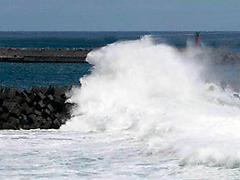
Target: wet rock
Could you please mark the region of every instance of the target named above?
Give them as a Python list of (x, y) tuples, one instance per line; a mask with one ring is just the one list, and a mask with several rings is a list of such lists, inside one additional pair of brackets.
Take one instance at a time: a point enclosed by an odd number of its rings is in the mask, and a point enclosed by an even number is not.
[(19, 119), (18, 119), (14, 117), (9, 117), (8, 121), (10, 125), (11, 124), (14, 128), (15, 126), (15, 129), (19, 129)]
[(23, 126), (28, 124), (28, 120), (26, 115), (22, 114), (19, 116), (19, 123), (21, 128), (23, 128)]
[(59, 119), (55, 119), (52, 124), (52, 127), (55, 129), (59, 129), (61, 125), (61, 123), (57, 120)]
[(2, 129), (9, 130), (18, 130), (18, 128), (8, 123), (3, 123), (2, 125)]
[(41, 116), (42, 115), (41, 111), (35, 110), (34, 109), (34, 114), (38, 116)]
[(8, 113), (5, 113), (1, 114), (0, 118), (0, 122), (7, 122), (8, 120), (9, 114)]
[(6, 113), (12, 112), (12, 111), (16, 105), (16, 103), (14, 102), (8, 101), (4, 101), (2, 105), (3, 111)]
[(48, 110), (50, 110), (50, 112), (54, 112), (54, 109), (52, 105), (50, 104), (47, 105)]
[(41, 126), (41, 129), (51, 129), (52, 127), (52, 120), (48, 118)]
[(48, 87), (38, 87), (34, 86), (29, 90), (20, 90), (15, 87), (3, 88), (0, 85), (0, 129), (33, 129), (37, 128), (48, 129), (50, 128), (59, 129), (61, 125), (65, 123), (68, 118), (70, 118), (70, 110), (73, 105), (65, 102), (67, 98), (66, 99), (65, 93), (70, 90), (66, 87), (58, 86), (54, 84)]

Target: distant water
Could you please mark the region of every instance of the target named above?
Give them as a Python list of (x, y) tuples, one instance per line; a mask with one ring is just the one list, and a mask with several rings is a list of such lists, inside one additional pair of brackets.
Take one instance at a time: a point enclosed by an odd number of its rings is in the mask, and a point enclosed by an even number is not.
[[(190, 31), (178, 32), (123, 32), (118, 32), (0, 32), (0, 47), (17, 48), (72, 48), (94, 49), (119, 41), (136, 40), (146, 35), (151, 35), (156, 43), (164, 43), (179, 48), (185, 48), (189, 44), (193, 43), (195, 32)], [(27, 88), (36, 85), (38, 86), (47, 85), (54, 83), (61, 85), (71, 86), (73, 84), (79, 84), (79, 78), (89, 73), (91, 66), (88, 64), (56, 64), (52, 63), (46, 64), (1, 63), (0, 78), (1, 85), (6, 86), (16, 86), (22, 88)], [(201, 32), (201, 41), (203, 46), (208, 46), (214, 48), (225, 48), (231, 51), (240, 52), (240, 32)]]
[(33, 86), (48, 86), (51, 84), (56, 84), (62, 86), (67, 86), (69, 87), (73, 85), (79, 85), (79, 78), (90, 73), (91, 65), (87, 63), (78, 63), (80, 64), (74, 63), (12, 63), (2, 62), (0, 65), (0, 81), (1, 85), (5, 87), (14, 86), (18, 87), (22, 89), (27, 89)]
[[(35, 83), (44, 84), (48, 78), (57, 83), (79, 82), (79, 77), (83, 86), (74, 88), (67, 94), (70, 102), (77, 104), (72, 111), (72, 117), (60, 130), (0, 131), (0, 179), (129, 179), (159, 179), (163, 180), (174, 179), (218, 180), (239, 179), (240, 175), (240, 100), (239, 96), (240, 88), (240, 63), (231, 58), (223, 63), (218, 63), (222, 56), (212, 56), (212, 51), (224, 52), (227, 48), (227, 56), (231, 56), (232, 52), (239, 53), (239, 32), (201, 32), (202, 41), (201, 48), (194, 48), (194, 38), (195, 32), (97, 32), (93, 38), (94, 32), (79, 32), (75, 34), (86, 33), (84, 39), (104, 39), (104, 37), (115, 37), (103, 47), (95, 49), (88, 54), (87, 60), (92, 67), (81, 64), (20, 64), (2, 63), (2, 83), (16, 84), (24, 86), (30, 86)], [(72, 38), (74, 33), (69, 32), (64, 35), (67, 40), (66, 34)], [(57, 41), (55, 48), (63, 47)], [(59, 32), (55, 33), (51, 32), (56, 37)], [(85, 48), (89, 46), (80, 46), (78, 48)], [(99, 47), (95, 44), (89, 47)], [(84, 76), (85, 72), (90, 74)], [(15, 77), (19, 78), (17, 82)]]
[[(176, 32), (166, 31), (168, 32), (160, 31), (139, 31), (133, 32), (123, 31), (110, 32), (106, 31), (100, 32), (88, 32), (90, 31), (82, 32), (50, 32), (6, 32), (0, 31), (0, 47), (11, 47), (34, 48), (44, 48), (48, 47), (53, 48), (92, 48), (101, 47), (108, 44), (113, 43), (117, 41), (130, 40), (135, 40), (145, 35), (151, 35), (156, 37), (156, 40), (165, 42), (165, 43), (181, 48), (186, 47), (188, 40), (194, 40), (195, 32), (191, 31)], [(239, 50), (240, 46), (240, 32), (201, 32), (201, 40), (206, 46), (210, 46), (215, 48), (222, 47), (229, 47), (230, 49), (234, 49)]]

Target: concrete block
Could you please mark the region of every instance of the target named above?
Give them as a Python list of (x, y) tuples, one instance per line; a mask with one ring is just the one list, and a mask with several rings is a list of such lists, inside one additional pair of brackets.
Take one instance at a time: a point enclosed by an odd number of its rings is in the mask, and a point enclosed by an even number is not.
[(42, 94), (46, 95), (48, 90), (48, 87), (44, 86), (43, 85), (40, 89), (40, 92), (42, 92)]
[(33, 124), (37, 123), (37, 119), (35, 114), (30, 114), (27, 119), (28, 119), (29, 124)]
[(0, 99), (0, 105), (1, 107), (4, 101), (4, 99), (1, 99), (1, 96)]
[(19, 118), (19, 122), (21, 127), (24, 125), (28, 124), (27, 116), (23, 114), (21, 114)]
[(44, 124), (41, 125), (41, 129), (48, 129), (52, 128), (52, 121), (48, 120), (49, 121), (46, 120)]
[(3, 109), (4, 108), (0, 107), (0, 115), (3, 114)]
[(11, 87), (7, 88), (6, 92), (9, 99), (13, 99), (16, 95), (16, 88), (14, 87)]
[(35, 110), (34, 109), (34, 114), (38, 116), (41, 116), (42, 115), (41, 111)]
[(16, 103), (14, 102), (9, 101), (5, 100), (2, 105), (2, 106), (4, 110), (4, 112), (12, 112), (12, 111), (16, 105)]
[(44, 102), (42, 101), (44, 100), (42, 100), (38, 102), (38, 105), (42, 108), (46, 107), (45, 106)]
[(63, 109), (63, 105), (57, 102), (53, 101), (52, 100), (51, 104), (54, 108), (54, 112), (56, 113), (57, 112), (61, 113)]
[(55, 129), (59, 129), (61, 125), (61, 123), (57, 120), (59, 119), (55, 119), (52, 124), (52, 127)]
[(19, 129), (19, 119), (13, 117), (9, 117), (8, 122), (8, 123), (12, 125), (18, 129)]
[(54, 118), (61, 119), (62, 116), (58, 113), (57, 112), (54, 116), (56, 117)]
[(46, 118), (50, 117), (51, 113), (50, 110), (47, 109), (46, 108), (42, 114), (43, 117)]
[(45, 97), (45, 96), (41, 91), (37, 93), (37, 95), (42, 101)]
[(0, 118), (0, 122), (7, 122), (8, 121), (9, 113), (4, 113), (2, 114), (1, 114)]
[(33, 108), (29, 107), (28, 104), (24, 103), (25, 104), (22, 104), (21, 108), (22, 106), (23, 110), (22, 113), (28, 115), (32, 113), (33, 113), (34, 109), (33, 111)]
[(53, 101), (54, 99), (55, 98), (51, 95), (49, 95), (47, 96), (50, 101)]
[(51, 112), (55, 111), (54, 110), (53, 106), (50, 104), (48, 104), (47, 107), (50, 111)]
[(20, 129), (8, 123), (3, 123), (2, 125), (2, 129), (9, 130), (17, 130)]

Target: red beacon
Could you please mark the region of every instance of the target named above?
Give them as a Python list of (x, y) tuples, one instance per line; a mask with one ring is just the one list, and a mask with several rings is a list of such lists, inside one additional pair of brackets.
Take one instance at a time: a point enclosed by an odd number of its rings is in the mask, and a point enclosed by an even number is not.
[(200, 47), (200, 32), (196, 32), (195, 41), (195, 47)]

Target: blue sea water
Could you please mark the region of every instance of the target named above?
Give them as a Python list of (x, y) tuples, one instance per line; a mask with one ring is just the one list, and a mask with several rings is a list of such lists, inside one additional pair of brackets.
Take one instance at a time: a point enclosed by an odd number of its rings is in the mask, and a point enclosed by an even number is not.
[(80, 64), (74, 63), (14, 63), (0, 62), (0, 82), (2, 86), (6, 87), (13, 86), (18, 87), (22, 89), (27, 89), (33, 86), (48, 86), (51, 84), (56, 84), (60, 86), (66, 86), (70, 87), (74, 85), (79, 85), (79, 78), (90, 73), (91, 65), (87, 63), (78, 63)]
[(88, 63), (73, 64), (35, 63), (0, 63), (0, 68), (1, 85), (6, 86), (12, 85), (23, 88), (46, 85), (53, 83), (69, 86), (79, 83), (80, 77), (83, 86), (74, 88), (68, 93), (69, 101), (77, 104), (72, 111), (72, 117), (58, 130), (0, 131), (0, 179), (131, 179), (182, 179), (217, 179), (240, 179), (240, 103), (238, 95), (240, 91), (240, 62), (232, 60), (220, 63), (221, 56), (211, 56), (213, 51), (227, 53), (227, 57), (240, 52), (239, 45), (240, 32), (201, 32), (201, 48), (194, 48), (194, 40), (195, 32), (0, 32), (0, 47), (41, 48), (45, 47), (56, 48), (90, 48), (94, 49), (87, 57)]
[[(62, 31), (52, 32), (53, 31), (47, 32), (8, 32), (0, 31), (0, 47), (5, 47), (40, 48), (44, 48), (48, 47), (53, 48), (73, 48), (71, 47), (80, 48), (92, 48), (101, 47), (108, 44), (113, 43), (117, 41), (128, 40), (135, 40), (145, 35), (150, 35), (155, 36), (162, 41), (171, 45), (178, 47), (186, 47), (187, 41), (189, 40), (193, 40), (196, 32), (190, 31), (178, 31), (180, 32), (172, 31), (174, 32), (168, 31), (115, 31), (117, 32), (112, 31), (108, 32), (109, 31), (97, 32), (93, 31), (79, 32), (67, 32), (69, 31), (61, 32)], [(210, 46), (215, 48), (220, 47), (227, 47), (239, 50), (240, 46), (240, 32), (233, 31), (212, 31), (208, 32), (204, 31), (206, 32), (201, 32), (201, 40), (206, 46)]]
[[(94, 49), (119, 41), (136, 40), (146, 35), (152, 36), (157, 43), (165, 43), (178, 48), (185, 48), (188, 42), (193, 42), (194, 40), (195, 32), (190, 31), (178, 32), (143, 32), (139, 31), (133, 32), (123, 32), (118, 32), (0, 32), (0, 48), (45, 48), (49, 47), (54, 49), (59, 48), (73, 48)], [(6, 63), (2, 62), (0, 72), (0, 81), (2, 86), (16, 86), (20, 88), (28, 88), (35, 85), (39, 86), (48, 85), (55, 83), (59, 85), (69, 86), (80, 83), (78, 79), (91, 71), (91, 66), (88, 64), (58, 64), (50, 63), (46, 64), (22, 63)], [(201, 41), (204, 46), (208, 46), (214, 48), (219, 48), (223, 47), (235, 52), (240, 52), (240, 32), (201, 32)]]

